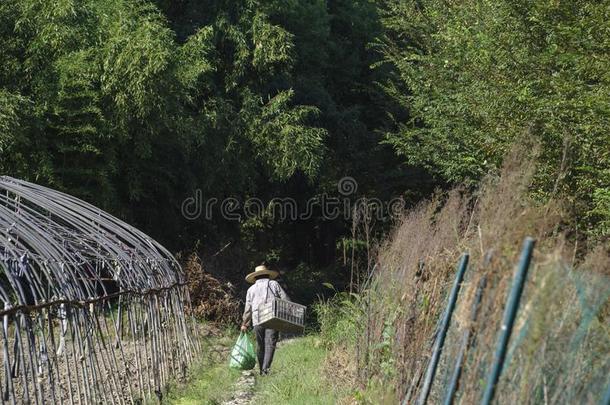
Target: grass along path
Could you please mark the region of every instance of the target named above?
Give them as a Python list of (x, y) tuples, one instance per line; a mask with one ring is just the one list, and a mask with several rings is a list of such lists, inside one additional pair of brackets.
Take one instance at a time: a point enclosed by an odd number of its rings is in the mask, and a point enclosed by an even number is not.
[(319, 339), (314, 336), (305, 337), (292, 339), (281, 344), (276, 353), (270, 375), (263, 377), (257, 376), (253, 404), (278, 405), (307, 405), (311, 404), (322, 405), (328, 404), (333, 405), (338, 403), (348, 394), (345, 389), (333, 386), (324, 375), (323, 369), (326, 357), (326, 351), (319, 343)]
[(205, 341), (204, 357), (189, 370), (189, 380), (187, 384), (179, 385), (170, 388), (167, 397), (166, 403), (174, 405), (218, 405), (230, 398), (235, 384), (240, 375), (240, 371), (229, 369), (228, 364), (229, 349), (235, 341), (235, 334), (227, 333), (220, 337), (211, 337)]
[(170, 391), (167, 403), (178, 405), (256, 404), (273, 405), (277, 404), (288, 405), (314, 405), (337, 404), (349, 394), (343, 389), (332, 386), (324, 375), (323, 370), (327, 352), (319, 343), (319, 339), (312, 335), (280, 342), (278, 346), (270, 375), (262, 377), (253, 371), (243, 372), (228, 368), (228, 351), (234, 342), (234, 337), (223, 339), (225, 358), (220, 358), (213, 364), (202, 362), (201, 366), (194, 367), (189, 384)]

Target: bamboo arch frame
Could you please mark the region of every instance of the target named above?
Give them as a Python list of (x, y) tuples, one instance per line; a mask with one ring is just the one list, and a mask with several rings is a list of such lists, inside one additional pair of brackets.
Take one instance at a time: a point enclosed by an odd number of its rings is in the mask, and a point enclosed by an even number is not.
[(0, 178), (0, 292), (2, 324), (1, 341), (2, 365), (0, 372), (0, 398), (10, 403), (62, 403), (79, 404), (110, 403), (114, 404), (137, 403), (156, 396), (161, 399), (164, 387), (171, 378), (184, 374), (199, 346), (193, 326), (185, 315), (185, 306), (189, 301), (184, 275), (178, 263), (165, 248), (145, 234), (99, 209), (72, 196), (27, 182), (4, 176)]

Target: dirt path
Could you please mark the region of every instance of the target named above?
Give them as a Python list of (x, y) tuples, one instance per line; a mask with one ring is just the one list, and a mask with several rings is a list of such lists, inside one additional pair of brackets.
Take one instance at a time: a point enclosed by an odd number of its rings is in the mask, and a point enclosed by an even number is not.
[(246, 370), (248, 371), (243, 371), (240, 377), (235, 384), (234, 388), (234, 392), (231, 398), (223, 403), (223, 405), (247, 405), (251, 404), (254, 393), (255, 378), (253, 370)]

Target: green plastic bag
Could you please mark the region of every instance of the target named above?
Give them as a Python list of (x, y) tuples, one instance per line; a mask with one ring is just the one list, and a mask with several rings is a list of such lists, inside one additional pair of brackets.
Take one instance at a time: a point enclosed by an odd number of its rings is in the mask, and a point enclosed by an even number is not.
[(253, 344), (247, 334), (243, 332), (241, 332), (231, 352), (229, 366), (234, 369), (247, 370), (253, 369), (256, 363), (256, 353)]

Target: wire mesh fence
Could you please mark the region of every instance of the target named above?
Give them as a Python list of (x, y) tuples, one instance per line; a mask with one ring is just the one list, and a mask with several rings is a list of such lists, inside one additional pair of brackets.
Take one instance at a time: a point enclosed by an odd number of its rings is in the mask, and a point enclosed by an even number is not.
[(194, 326), (185, 314), (185, 306), (190, 301), (181, 267), (168, 251), (145, 234), (89, 204), (60, 192), (8, 177), (0, 177), (0, 290), (2, 325), (2, 359), (0, 397), (8, 403), (62, 403), (81, 404), (104, 403), (119, 404), (141, 402), (148, 398), (161, 398), (167, 382), (184, 374), (199, 346)]
[[(497, 386), (495, 398), (497, 403), (601, 403), (610, 373), (610, 338), (609, 327), (606, 320), (610, 295), (610, 282), (606, 276), (571, 267), (557, 258), (533, 266), (507, 350), (506, 357)], [(462, 345), (464, 333), (470, 329), (473, 337), (464, 359), (464, 372), (453, 400), (457, 403), (479, 402), (483, 396), (483, 391), (493, 360), (493, 347), (491, 338), (500, 333), (500, 325), (490, 312), (484, 313), (477, 319), (463, 317), (456, 319), (447, 341), (431, 397), (433, 403), (447, 401), (451, 380)], [(488, 303), (498, 291), (492, 288), (486, 291)], [(468, 288), (472, 288), (479, 276), (474, 274), (469, 281)], [(462, 305), (464, 310), (474, 302), (465, 297)]]
[[(504, 360), (500, 365), (498, 382), (493, 384), (492, 403), (566, 403), (601, 404), (608, 389), (610, 370), (610, 327), (608, 323), (610, 296), (610, 281), (606, 275), (588, 270), (586, 263), (575, 269), (559, 257), (548, 256), (534, 262), (524, 283), (521, 301), (513, 308), (516, 312), (506, 348)], [(506, 266), (505, 258), (488, 252), (482, 261), (471, 265), (465, 275), (456, 303), (448, 285), (438, 286), (446, 292), (437, 306), (444, 308), (438, 322), (432, 323), (433, 317), (428, 320), (428, 329), (427, 345), (417, 347), (417, 354), (405, 354), (404, 340), (400, 340), (400, 328), (410, 330), (415, 315), (390, 296), (394, 291), (374, 284), (368, 292), (374, 302), (366, 310), (373, 319), (380, 313), (386, 313), (383, 323), (372, 321), (365, 323), (373, 336), (369, 343), (362, 334), (360, 344), (366, 354), (360, 364), (361, 369), (378, 367), (373, 374), (382, 378), (398, 378), (401, 387), (398, 394), (403, 404), (445, 403), (485, 403), (491, 373), (497, 363), (497, 348), (500, 336), (507, 328), (501, 315), (508, 305), (509, 292), (515, 283), (505, 272), (497, 273), (493, 270), (502, 263)], [(383, 362), (391, 360), (398, 375), (383, 375)], [(426, 300), (403, 296), (422, 310)], [(449, 315), (448, 328), (445, 321), (454, 304), (456, 309)], [(385, 341), (391, 350), (383, 351)], [(460, 281), (455, 275), (455, 286)], [(417, 331), (411, 330), (412, 337)]]

